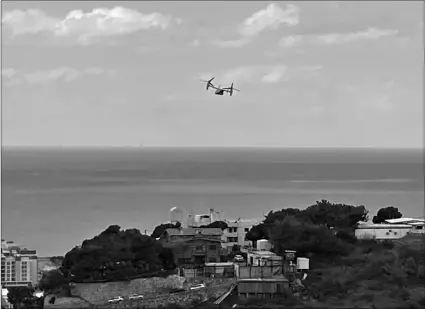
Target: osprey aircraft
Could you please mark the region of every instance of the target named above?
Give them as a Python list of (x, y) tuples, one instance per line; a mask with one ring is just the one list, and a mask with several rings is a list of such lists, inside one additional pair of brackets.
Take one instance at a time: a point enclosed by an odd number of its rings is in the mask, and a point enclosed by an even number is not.
[(214, 77), (209, 80), (201, 80), (202, 82), (206, 82), (206, 90), (208, 90), (210, 88), (216, 89), (215, 90), (214, 94), (217, 95), (224, 95), (225, 92), (232, 96), (234, 90), (239, 92), (241, 91), (233, 87), (233, 81), (230, 87), (227, 87), (221, 88), (219, 84), (218, 87), (217, 87), (212, 84), (212, 80), (214, 80)]

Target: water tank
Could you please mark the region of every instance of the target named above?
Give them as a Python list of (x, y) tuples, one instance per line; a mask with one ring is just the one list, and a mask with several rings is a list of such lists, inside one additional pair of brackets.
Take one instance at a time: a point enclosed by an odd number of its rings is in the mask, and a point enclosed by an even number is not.
[(297, 260), (297, 269), (300, 270), (308, 270), (309, 268), (309, 259), (307, 258), (298, 257)]
[(184, 223), (185, 223), (185, 213), (183, 209), (176, 207), (174, 207), (170, 209), (169, 214), (169, 221), (173, 223), (177, 222)]
[(271, 250), (271, 245), (269, 241), (264, 239), (262, 239), (257, 241), (257, 249), (260, 250), (267, 251)]

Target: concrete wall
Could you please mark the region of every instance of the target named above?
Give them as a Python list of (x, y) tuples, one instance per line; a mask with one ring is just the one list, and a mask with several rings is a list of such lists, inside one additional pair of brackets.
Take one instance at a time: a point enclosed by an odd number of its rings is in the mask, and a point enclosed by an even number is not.
[(410, 231), (412, 227), (385, 227), (385, 228), (377, 226), (371, 226), (369, 227), (365, 227), (359, 228), (355, 230), (355, 234), (356, 238), (361, 239), (367, 239), (388, 240), (392, 240), (399, 239), (407, 235)]
[(149, 297), (145, 297), (143, 300), (131, 301), (127, 300), (115, 305), (109, 305), (99, 306), (99, 308), (149, 308), (156, 308), (172, 304), (177, 304), (183, 307), (190, 307), (194, 303), (199, 303), (207, 300), (211, 298), (217, 298), (226, 292), (235, 281), (234, 279), (211, 280), (207, 279), (203, 281), (207, 287), (203, 289), (192, 291), (188, 291), (177, 293), (167, 293), (159, 295), (153, 295)]
[(102, 283), (76, 283), (71, 286), (71, 296), (76, 297), (80, 297), (88, 301), (93, 304), (102, 304), (106, 302), (110, 299), (117, 296), (127, 297), (131, 294), (142, 294), (146, 297), (151, 294), (155, 294), (169, 292), (170, 289), (179, 288), (183, 288), (183, 284), (185, 279), (176, 275), (173, 275), (166, 278), (162, 278), (158, 277), (150, 278), (137, 279), (129, 281), (125, 281)]

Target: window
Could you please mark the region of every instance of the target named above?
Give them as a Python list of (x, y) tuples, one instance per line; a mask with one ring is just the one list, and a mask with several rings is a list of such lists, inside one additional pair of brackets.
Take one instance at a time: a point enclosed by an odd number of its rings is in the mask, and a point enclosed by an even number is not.
[(216, 245), (210, 245), (209, 248), (209, 250), (216, 250), (217, 249)]
[(238, 238), (236, 237), (228, 237), (227, 240), (229, 242), (238, 242)]
[(246, 228), (244, 229), (245, 233), (249, 232), (249, 228)]
[(423, 229), (423, 226), (416, 226), (416, 229)]
[(386, 235), (389, 235), (389, 232), (386, 232)]
[(199, 250), (199, 251), (203, 250), (203, 246), (201, 245), (199, 245), (195, 247), (195, 250)]
[(394, 232), (394, 235), (397, 235), (397, 232)]

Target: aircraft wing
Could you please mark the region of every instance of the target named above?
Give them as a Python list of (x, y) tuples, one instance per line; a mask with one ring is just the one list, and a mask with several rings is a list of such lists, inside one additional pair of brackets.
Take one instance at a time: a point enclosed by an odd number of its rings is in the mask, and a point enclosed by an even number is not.
[(221, 88), (218, 88), (212, 85), (210, 85), (209, 88), (212, 88), (218, 90)]
[[(225, 91), (230, 92), (232, 88), (231, 87), (228, 87), (224, 88), (220, 88)], [(233, 88), (233, 91), (241, 91), (235, 88)]]

